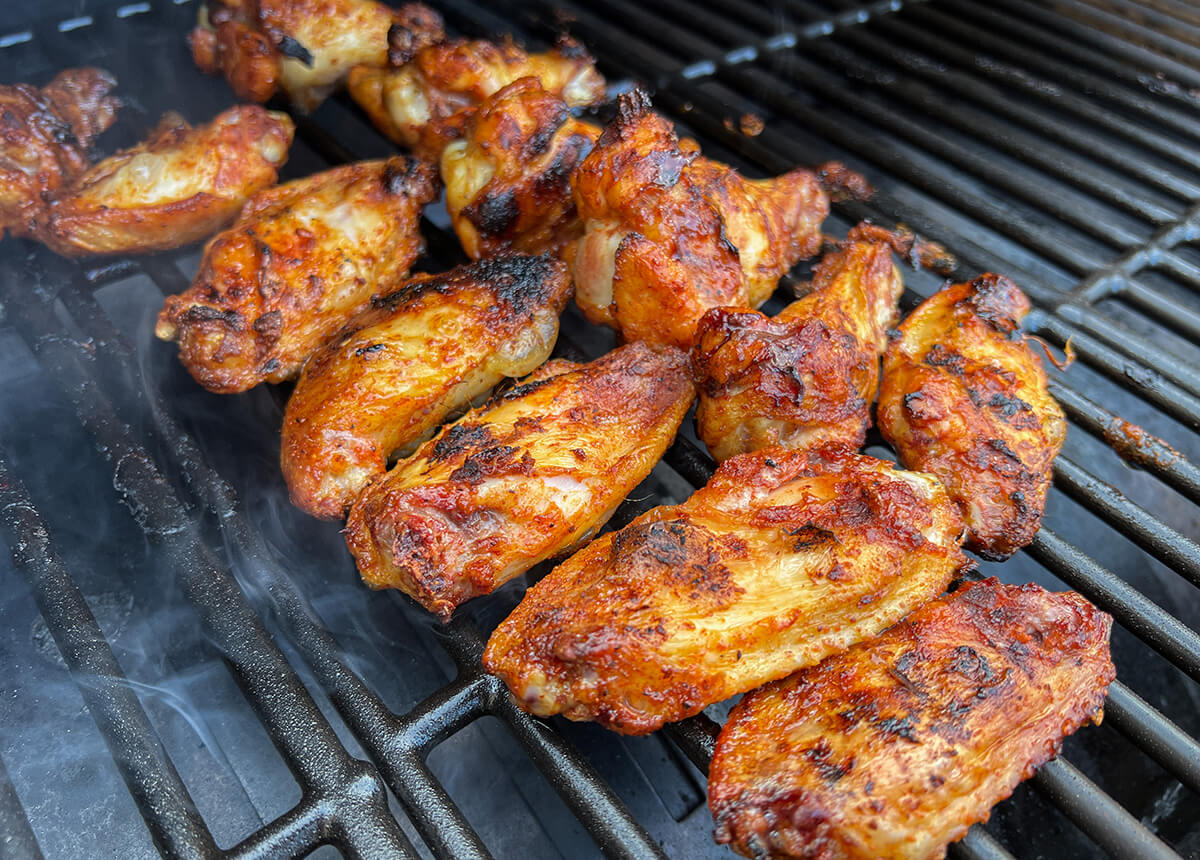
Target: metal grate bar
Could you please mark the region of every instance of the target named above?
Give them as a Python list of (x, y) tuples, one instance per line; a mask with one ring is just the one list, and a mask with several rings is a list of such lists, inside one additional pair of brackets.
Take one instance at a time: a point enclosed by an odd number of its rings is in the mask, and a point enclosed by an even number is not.
[(1105, 719), (1130, 740), (1194, 792), (1200, 793), (1200, 743), (1189, 736), (1125, 685), (1115, 681), (1110, 687), (1105, 705)]
[(19, 797), (12, 783), (2, 760), (0, 760), (0, 834), (2, 834), (4, 851), (11, 860), (43, 860), (43, 855)]
[(1135, 281), (1128, 281), (1120, 290), (1118, 294), (1121, 299), (1156, 321), (1174, 330), (1194, 343), (1200, 343), (1200, 314), (1172, 299)]

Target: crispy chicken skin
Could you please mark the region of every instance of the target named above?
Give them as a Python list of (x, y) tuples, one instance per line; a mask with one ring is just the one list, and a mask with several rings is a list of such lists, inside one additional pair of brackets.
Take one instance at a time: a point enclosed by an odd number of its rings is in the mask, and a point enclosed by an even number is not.
[(28, 235), (31, 221), (39, 214), (45, 200), (88, 168), (87, 155), (95, 138), (114, 123), (119, 101), (109, 94), (117, 82), (108, 72), (94, 67), (62, 70), (47, 86), (40, 88), (25, 84), (0, 86), (0, 239), (6, 229), (17, 235)]
[(733, 308), (710, 309), (699, 321), (692, 360), (701, 395), (695, 419), (699, 435), (717, 460), (774, 445), (804, 448), (840, 442), (856, 450), (863, 446), (879, 381), (879, 358), (887, 344), (887, 331), (898, 321), (898, 302), (904, 286), (887, 241), (875, 241), (861, 225), (816, 267), (812, 291), (771, 319), (756, 311)]
[(499, 42), (455, 39), (431, 45), (412, 52), (393, 53), (393, 67), (385, 69), (363, 66), (353, 69), (347, 82), (351, 94), (380, 130), (394, 141), (436, 162), (446, 144), (461, 136), (465, 123), (483, 100), (522, 77), (536, 76), (545, 90), (573, 107), (596, 104), (605, 98), (605, 84), (589, 54), (573, 41), (564, 39), (549, 53), (528, 54), (509, 39)]
[(317, 517), (339, 519), (369, 481), (385, 473), (392, 452), (420, 441), (452, 413), (488, 391), (503, 378), (525, 375), (546, 360), (557, 338), (559, 316), (569, 297), (570, 286), (564, 263), (549, 258), (512, 255), (463, 266), (442, 275), (418, 275), (400, 289), (376, 301), (308, 361), (288, 403), (283, 423), (281, 464), (294, 504)]
[(441, 175), (446, 187), (446, 203), (456, 234), (469, 257), (476, 259), (511, 249), (529, 253), (556, 252), (583, 232), (571, 194), (570, 176), (591, 150), (601, 131), (598, 127), (572, 118), (565, 101), (546, 91), (536, 77), (524, 77), (487, 98), (466, 123), (463, 138), (446, 146), (441, 157)]
[(372, 0), (209, 0), (189, 38), (195, 64), (207, 74), (223, 73), (235, 93), (244, 101), (267, 102), (279, 87), (299, 110), (309, 112), (343, 84), (350, 69), (356, 65), (383, 66), (388, 62), (390, 41), (415, 47), (434, 43), (445, 37), (441, 18), (431, 8), (414, 2), (395, 9)]
[(1061, 409), (1047, 391), (1047, 378), (1040, 360), (1025, 341), (1018, 325), (1029, 309), (1028, 299), (1009, 279), (987, 273), (973, 281), (948, 286), (925, 301), (903, 323), (885, 355), (878, 413), (879, 428), (907, 466), (936, 474), (962, 508), (969, 531), (967, 546), (987, 559), (1002, 560), (1030, 542), (1040, 526), (1054, 460), (1063, 443), (1067, 425)]
[(971, 824), (988, 819), (990, 808), (1060, 750), (1062, 738), (1090, 720), (1099, 724), (1107, 688), (1116, 676), (1109, 652), (1111, 618), (1074, 593), (1050, 593), (1035, 585), (1013, 586), (992, 579), (969, 585), (923, 607), (880, 636), (748, 695), (735, 707), (718, 740), (709, 775), (709, 803), (716, 826), (716, 840), (751, 858), (785, 858), (930, 860), (944, 857), (947, 844), (963, 836)]
[(943, 487), (932, 477), (841, 449), (804, 452), (775, 448), (731, 458), (720, 466), (709, 483), (681, 505), (653, 509), (623, 529), (593, 541), (537, 583), (491, 637), (484, 656), (485, 668), (505, 681), (519, 705), (537, 715), (596, 721), (621, 733), (640, 734), (808, 666), (890, 626), (919, 605), (939, 595), (966, 561), (960, 550), (961, 516)]
[(710, 308), (724, 306), (758, 307), (770, 296), (781, 276), (800, 259), (815, 254), (821, 245), (820, 225), (828, 213), (829, 199), (815, 174), (801, 168), (769, 180), (748, 180), (726, 165), (701, 157), (694, 144), (681, 145), (670, 122), (650, 111), (648, 97), (640, 89), (620, 95), (618, 115), (572, 178), (575, 202), (586, 231), (575, 248), (573, 267), (577, 303), (590, 321), (616, 328), (627, 341), (642, 340), (690, 349), (698, 320)]
[(194, 128), (177, 115), (167, 115), (146, 142), (99, 162), (53, 199), (34, 230), (34, 235), (58, 253), (67, 256), (158, 251), (177, 247), (206, 238), (231, 222), (251, 195), (276, 183), (278, 169), (286, 160), (295, 127), (288, 116), (255, 106), (241, 106), (228, 109), (206, 125)]
[(670, 348), (660, 350), (632, 343), (585, 365), (558, 365), (540, 379), (520, 385), (449, 426), (364, 492), (350, 512), (345, 538), (365, 580), (374, 588), (398, 587), (445, 620), (464, 601), (492, 591), (542, 561), (576, 546), (598, 531), (624, 499), (653, 468), (673, 438), (694, 397), (685, 354)]
[(334, 335), (349, 319), (369, 306), (371, 298), (400, 285), (423, 246), (417, 225), (421, 208), (435, 196), (436, 178), (432, 166), (411, 158), (396, 157), (347, 165), (259, 192), (246, 205), (235, 224), (208, 243), (196, 277), (189, 289), (166, 300), (155, 327), (158, 338), (179, 341), (181, 360), (196, 380), (214, 393), (242, 392), (262, 382), (280, 382), (296, 376), (307, 358)]

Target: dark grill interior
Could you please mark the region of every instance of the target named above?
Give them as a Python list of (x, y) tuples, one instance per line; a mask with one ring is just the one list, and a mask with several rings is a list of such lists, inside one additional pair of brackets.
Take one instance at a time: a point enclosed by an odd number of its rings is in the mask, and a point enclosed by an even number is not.
[[(150, 330), (163, 295), (184, 289), (199, 251), (76, 266), (11, 238), (0, 245), (0, 520), (16, 565), (0, 567), (0, 856), (271, 857), (331, 851), (352, 857), (732, 856), (712, 843), (702, 780), (717, 723), (703, 716), (646, 739), (623, 739), (592, 726), (527, 718), (478, 664), (486, 633), (520, 597), (519, 586), (479, 601), (443, 630), (403, 598), (362, 588), (336, 528), (289, 508), (276, 462), (284, 390), (217, 398), (199, 389)], [(869, 202), (838, 205), (827, 229), (838, 235), (860, 218), (908, 225), (953, 250), (964, 275), (995, 269), (1014, 278), (1038, 305), (1026, 327), (1060, 352), (1069, 339), (1079, 360), (1052, 387), (1073, 422), (1042, 531), (1026, 553), (980, 574), (1076, 589), (1116, 617), (1113, 649), (1119, 672), (1100, 728), (1086, 730), (951, 852), (958, 857), (1200, 857), (1200, 468), (1200, 13), (1176, 0), (1060, 0), (1052, 9), (1024, 0), (854, 3), (655, 0), (489, 4), (435, 2), (452, 30), (471, 36), (511, 32), (536, 47), (565, 27), (589, 46), (616, 90), (640, 80), (655, 90), (655, 105), (704, 142), (706, 152), (756, 176), (836, 158), (865, 173), (879, 191)], [(132, 102), (102, 147), (130, 145), (168, 108), (201, 122), (233, 100), (224, 84), (194, 71), (182, 40), (197, 11), (189, 0), (151, 0), (49, 18), (0, 36), (2, 79), (41, 82), (67, 64), (109, 67)], [(345, 99), (334, 99), (301, 123), (284, 179), (392, 150)], [(688, 430), (613, 520), (618, 526), (659, 501), (681, 501), (713, 468)], [(597, 356), (614, 342), (568, 311), (559, 353)], [(462, 260), (443, 213), (429, 213), (427, 270)], [(934, 275), (907, 273), (906, 309), (938, 287)], [(737, 130), (746, 113), (766, 122), (758, 137)], [(767, 309), (788, 301), (790, 280)]]

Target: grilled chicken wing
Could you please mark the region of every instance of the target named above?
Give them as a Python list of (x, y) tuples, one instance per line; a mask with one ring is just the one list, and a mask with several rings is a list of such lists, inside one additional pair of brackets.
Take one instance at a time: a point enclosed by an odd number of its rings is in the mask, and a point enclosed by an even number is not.
[(567, 560), (531, 589), (511, 615), (493, 633), (483, 660), (488, 670), (503, 679), (520, 705), (541, 717), (558, 713), (575, 720), (595, 720), (622, 733), (642, 734), (818, 661), (888, 627), (919, 605), (941, 593), (966, 561), (958, 546), (962, 518), (944, 489), (932, 476), (899, 470), (884, 462), (838, 449), (804, 452), (775, 448), (731, 458), (719, 467), (711, 481), (680, 506), (654, 508), (622, 530), (602, 536)]
[(628, 493), (649, 473), (670, 443), (694, 396), (685, 354), (673, 349), (657, 351), (640, 343), (618, 349), (587, 365), (557, 366), (549, 375), (506, 392), (486, 408), (468, 413), (367, 489), (351, 510), (345, 536), (364, 578), (373, 588), (398, 587), (445, 620), (464, 601), (490, 592), (544, 560), (578, 545), (602, 527)]
[(372, 296), (386, 292), (401, 283), (423, 246), (416, 224), (422, 207), (436, 195), (434, 168), (411, 158), (395, 157), (344, 166), (260, 192), (248, 202), (234, 226), (215, 237), (207, 246), (196, 278), (187, 292), (167, 298), (155, 329), (159, 338), (180, 342), (180, 357), (191, 374), (210, 391), (226, 393), (244, 391), (264, 381), (279, 382), (296, 376), (307, 358), (334, 335), (352, 316), (368, 307)]
[(385, 66), (388, 60), (389, 44), (406, 44), (414, 48), (444, 39), (442, 20), (432, 9), (414, 2), (395, 9), (372, 0), (209, 0), (189, 38), (195, 65), (208, 74), (223, 73), (236, 94), (245, 101), (266, 102), (280, 87), (295, 106), (310, 112), (343, 83), (350, 69), (356, 65)]
[(615, 327), (626, 340), (645, 340), (690, 349), (698, 320), (708, 308), (723, 306), (758, 306), (768, 298), (782, 275), (801, 258), (815, 254), (821, 243), (820, 226), (828, 212), (829, 200), (814, 174), (801, 168), (771, 180), (749, 181), (727, 166), (700, 156), (694, 145), (681, 146), (670, 122), (650, 111), (647, 95), (639, 90), (621, 95), (618, 115), (572, 178), (576, 207), (586, 227), (574, 253), (573, 273), (579, 306), (590, 321)]
[(287, 116), (254, 106), (232, 107), (206, 125), (194, 129), (178, 115), (168, 115), (146, 142), (99, 162), (53, 199), (34, 229), (35, 235), (60, 255), (71, 256), (153, 251), (179, 247), (209, 237), (234, 219), (251, 194), (275, 184), (278, 168), (285, 162), (295, 126)]
[(572, 118), (565, 102), (545, 90), (537, 78), (524, 77), (489, 97), (466, 123), (463, 138), (446, 146), (441, 157), (441, 174), (446, 187), (446, 204), (455, 230), (465, 251), (473, 260), (511, 249), (531, 253), (559, 250), (583, 232), (571, 194), (570, 176), (599, 138), (600, 128)]
[(288, 404), (283, 425), (281, 463), (294, 503), (311, 514), (328, 519), (339, 519), (369, 481), (384, 473), (393, 452), (420, 441), (449, 415), (488, 391), (505, 376), (516, 377), (530, 372), (548, 358), (557, 337), (559, 315), (568, 301), (570, 287), (564, 264), (546, 257), (508, 256), (464, 266), (442, 275), (420, 275), (361, 314), (307, 363)]
[(943, 858), (947, 844), (963, 836), (971, 824), (988, 819), (990, 808), (1059, 751), (1062, 738), (1089, 720), (1100, 723), (1106, 690), (1115, 676), (1108, 645), (1111, 618), (1074, 593), (1049, 593), (1035, 585), (1013, 586), (986, 579), (925, 606), (877, 638), (746, 696), (734, 709), (717, 742), (707, 791), (719, 841), (752, 858), (903, 859)]
[(873, 240), (871, 229), (860, 226), (816, 267), (812, 292), (771, 318), (755, 311), (726, 308), (711, 309), (699, 320), (692, 359), (701, 394), (696, 416), (698, 434), (718, 460), (775, 444), (798, 449), (839, 442), (856, 449), (863, 446), (879, 381), (879, 358), (887, 344), (887, 330), (896, 324), (903, 282), (891, 258), (891, 242)]
[(79, 68), (62, 71), (47, 86), (40, 88), (25, 84), (0, 87), (0, 239), (6, 229), (17, 235), (28, 235), (31, 220), (40, 213), (45, 197), (54, 193), (84, 171), (88, 165), (87, 155), (95, 137), (111, 127), (120, 102), (109, 94), (117, 82), (108, 72), (94, 68)]
[(352, 69), (348, 82), (350, 93), (379, 129), (396, 142), (416, 150), (422, 156), (436, 161), (446, 144), (460, 136), (467, 120), (483, 100), (522, 77), (535, 76), (546, 90), (572, 107), (595, 104), (604, 99), (606, 83), (595, 69), (593, 60), (576, 42), (565, 39), (550, 53), (528, 54), (509, 39), (501, 42), (450, 40), (393, 56), (393, 68), (383, 69), (364, 66)]
[(946, 287), (921, 304), (900, 326), (899, 335), (886, 352), (878, 413), (879, 428), (907, 466), (936, 474), (962, 508), (969, 531), (967, 546), (986, 558), (1002, 560), (1029, 543), (1040, 526), (1054, 460), (1065, 439), (1066, 423), (1061, 409), (1047, 391), (1047, 378), (1038, 356), (1027, 345), (1017, 327), (1029, 309), (1028, 299), (1009, 279), (989, 273), (969, 282)]

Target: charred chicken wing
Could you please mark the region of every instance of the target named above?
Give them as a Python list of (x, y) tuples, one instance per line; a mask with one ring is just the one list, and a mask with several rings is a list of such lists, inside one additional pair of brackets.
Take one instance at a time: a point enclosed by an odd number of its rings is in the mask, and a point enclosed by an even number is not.
[(289, 401), (284, 419), (281, 462), (294, 504), (316, 516), (337, 520), (369, 481), (385, 472), (390, 455), (423, 439), (449, 415), (490, 390), (500, 379), (529, 373), (547, 358), (557, 338), (558, 318), (569, 297), (569, 283), (564, 264), (546, 257), (508, 256), (461, 267), (443, 275), (420, 275), (398, 290), (378, 300), (308, 362)]
[(79, 68), (62, 71), (47, 86), (40, 88), (25, 84), (0, 86), (0, 239), (6, 229), (17, 235), (28, 235), (33, 218), (40, 214), (45, 198), (69, 183), (88, 167), (87, 155), (95, 137), (110, 127), (115, 119), (119, 102), (109, 94), (117, 82), (108, 72), (94, 68)]
[(673, 349), (657, 351), (640, 343), (620, 348), (586, 365), (558, 365), (551, 373), (506, 392), (486, 408), (468, 413), (367, 489), (352, 508), (346, 530), (347, 542), (370, 586), (400, 588), (444, 619), (465, 600), (490, 592), (539, 563), (582, 542), (601, 528), (628, 493), (647, 475), (669, 445), (694, 396), (685, 354)]
[(570, 175), (588, 154), (600, 133), (600, 128), (572, 118), (565, 102), (545, 90), (536, 77), (524, 77), (485, 100), (475, 114), (466, 122), (463, 138), (446, 146), (441, 157), (441, 174), (446, 187), (446, 204), (455, 230), (468, 256), (477, 259), (511, 249), (531, 253), (558, 251), (582, 232), (571, 193)]
[(692, 359), (701, 394), (696, 416), (698, 433), (717, 460), (774, 445), (803, 448), (839, 442), (856, 449), (863, 446), (879, 381), (879, 358), (887, 344), (887, 330), (896, 324), (903, 283), (891, 257), (889, 241), (874, 241), (861, 225), (832, 253), (816, 268), (812, 291), (771, 319), (756, 311), (727, 308), (710, 309), (700, 320)]
[(208, 124), (194, 129), (178, 115), (167, 115), (147, 142), (99, 162), (56, 196), (39, 220), (34, 234), (59, 254), (69, 256), (154, 251), (177, 247), (209, 237), (234, 219), (251, 194), (275, 184), (278, 169), (286, 160), (294, 129), (291, 119), (253, 105), (229, 109)]
[(574, 720), (594, 720), (625, 734), (646, 733), (818, 661), (886, 628), (942, 591), (966, 561), (958, 546), (962, 524), (957, 509), (937, 479), (839, 448), (805, 453), (775, 448), (731, 458), (720, 466), (711, 481), (680, 506), (654, 508), (622, 530), (602, 536), (563, 563), (530, 590), (512, 614), (494, 631), (484, 656), (485, 667), (505, 681), (518, 703), (540, 717), (559, 713)]
[(201, 12), (199, 24), (189, 37), (196, 66), (208, 74), (223, 73), (237, 95), (248, 102), (266, 102), (280, 87), (291, 102), (304, 111), (312, 110), (343, 83), (350, 69), (356, 65), (385, 66), (388, 60), (390, 43), (414, 47), (435, 43), (445, 37), (440, 16), (423, 4), (411, 3), (395, 9), (372, 0), (210, 0)]
[(690, 349), (697, 322), (707, 309), (722, 306), (759, 306), (769, 297), (781, 276), (801, 258), (813, 255), (821, 245), (820, 226), (828, 212), (829, 200), (816, 175), (801, 168), (771, 180), (748, 181), (730, 167), (700, 156), (694, 145), (681, 145), (670, 122), (650, 110), (647, 95), (638, 90), (620, 96), (618, 117), (608, 127), (572, 179), (576, 206), (586, 229), (575, 250), (573, 268), (577, 303), (590, 321), (615, 327), (626, 340), (645, 340)]
[(436, 195), (434, 168), (415, 159), (396, 157), (347, 165), (260, 192), (248, 202), (235, 224), (208, 243), (196, 278), (187, 292), (167, 298), (155, 331), (162, 340), (179, 340), (181, 361), (200, 383), (213, 392), (232, 393), (246, 390), (262, 382), (281, 382), (298, 374), (305, 360), (357, 313), (367, 308), (373, 295), (383, 294), (401, 283), (423, 246), (417, 226), (420, 209)]
[(363, 66), (353, 69), (347, 81), (352, 97), (367, 113), (378, 128), (396, 142), (416, 150), (422, 156), (436, 161), (446, 144), (460, 136), (464, 125), (476, 107), (486, 98), (522, 77), (535, 76), (547, 92), (563, 100), (570, 107), (596, 104), (605, 98), (605, 82), (595, 69), (593, 59), (576, 43), (565, 39), (550, 53), (528, 54), (509, 39), (498, 43), (486, 41), (449, 40), (408, 53), (393, 54), (393, 67), (385, 69)]
[(879, 428), (907, 466), (936, 474), (962, 508), (969, 531), (967, 546), (986, 558), (1000, 561), (1030, 542), (1040, 526), (1051, 478), (1052, 463), (1064, 441), (1067, 426), (1061, 409), (1047, 391), (1047, 377), (1039, 359), (1024, 340), (1018, 325), (1029, 309), (1028, 299), (1009, 279), (989, 273), (969, 282), (946, 287), (921, 304), (904, 322), (885, 356), (878, 414)]
[(1075, 593), (1049, 593), (1035, 585), (1013, 586), (986, 579), (925, 606), (877, 638), (746, 696), (734, 709), (717, 742), (708, 788), (717, 839), (750, 858), (921, 859), (943, 858), (948, 843), (963, 836), (971, 824), (988, 819), (990, 808), (1059, 751), (1062, 738), (1088, 721), (1100, 722), (1106, 690), (1115, 676), (1108, 643), (1111, 619)]

